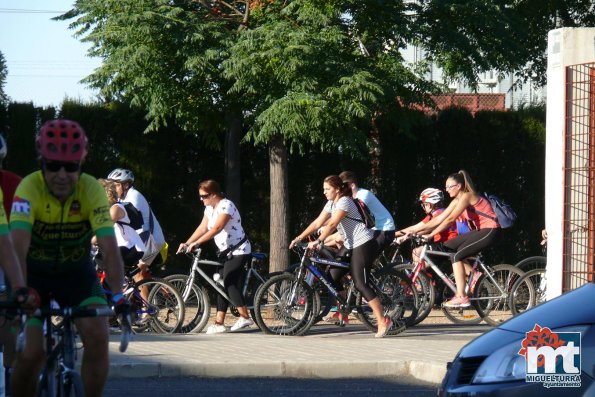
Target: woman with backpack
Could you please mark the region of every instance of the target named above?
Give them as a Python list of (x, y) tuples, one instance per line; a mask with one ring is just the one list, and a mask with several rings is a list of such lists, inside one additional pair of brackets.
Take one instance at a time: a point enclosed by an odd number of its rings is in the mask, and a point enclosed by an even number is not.
[[(457, 290), (456, 296), (444, 304), (445, 307), (456, 308), (470, 306), (470, 301), (465, 292), (465, 282), (466, 270), (464, 264), (464, 259), (477, 253), (496, 242), (500, 234), (500, 226), (497, 221), (496, 215), (488, 199), (478, 194), (467, 172), (462, 170), (447, 177), (445, 190), (452, 199), (448, 207), (438, 216), (434, 218), (417, 230), (418, 234), (423, 234), (427, 241), (433, 240), (434, 236), (451, 227), (453, 222), (466, 222), (471, 226), (471, 230), (444, 243), (445, 247), (455, 252), (453, 263), (453, 269)], [(477, 271), (473, 280), (478, 280), (481, 273)]]
[[(342, 235), (345, 247), (352, 250), (350, 271), (356, 287), (367, 301), (377, 319), (378, 327), (375, 337), (383, 338), (393, 325), (392, 319), (384, 316), (383, 308), (373, 289), (368, 284), (368, 274), (374, 260), (378, 253), (378, 247), (373, 230), (366, 227), (352, 198), (351, 186), (336, 175), (332, 175), (324, 178), (323, 193), (328, 201), (319, 216), (290, 243), (290, 248), (325, 225), (317, 240), (308, 243), (308, 249), (315, 249), (322, 245), (325, 240), (336, 228)], [(343, 269), (332, 268), (330, 273), (337, 287), (344, 274)]]

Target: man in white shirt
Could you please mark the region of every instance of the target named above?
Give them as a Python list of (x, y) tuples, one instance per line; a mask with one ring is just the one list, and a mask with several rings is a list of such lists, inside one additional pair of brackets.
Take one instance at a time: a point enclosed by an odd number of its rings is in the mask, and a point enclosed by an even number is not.
[(374, 229), (376, 230), (375, 236), (378, 243), (380, 253), (393, 241), (395, 234), (395, 223), (393, 218), (389, 212), (374, 194), (368, 190), (359, 187), (356, 175), (350, 171), (342, 171), (339, 175), (343, 182), (349, 183), (352, 191), (352, 197), (360, 199), (369, 209), (374, 216), (375, 220), (375, 225)]
[(161, 262), (159, 252), (165, 245), (165, 239), (160, 224), (151, 209), (147, 200), (133, 185), (135, 179), (133, 173), (129, 169), (118, 168), (109, 173), (107, 179), (115, 182), (120, 201), (132, 203), (143, 216), (143, 225), (142, 229), (139, 233), (143, 242), (146, 246), (145, 255), (142, 260), (147, 266)]

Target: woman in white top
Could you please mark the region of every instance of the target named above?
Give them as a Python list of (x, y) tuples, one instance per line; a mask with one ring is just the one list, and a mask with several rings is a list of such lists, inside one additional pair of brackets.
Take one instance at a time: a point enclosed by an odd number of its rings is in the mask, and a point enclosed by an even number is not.
[[(308, 248), (315, 249), (337, 228), (343, 238), (345, 248), (352, 249), (351, 262), (351, 275), (357, 288), (368, 302), (373, 311), (378, 323), (378, 329), (375, 336), (379, 338), (384, 337), (393, 324), (390, 318), (384, 316), (382, 306), (374, 291), (368, 284), (368, 274), (372, 264), (378, 253), (378, 244), (374, 237), (374, 230), (366, 228), (356, 206), (351, 197), (352, 195), (351, 188), (348, 183), (343, 182), (339, 176), (333, 175), (326, 177), (323, 184), (323, 192), (328, 201), (319, 216), (301, 233), (291, 242), (290, 249), (297, 242), (320, 229), (324, 224), (325, 226), (317, 240), (309, 243)], [(331, 270), (331, 275), (336, 282), (343, 275), (338, 272)]]
[[(138, 265), (144, 254), (144, 245), (139, 235), (130, 225), (130, 220), (123, 205), (118, 202), (118, 197), (115, 183), (105, 179), (99, 179), (106, 192), (107, 197), (110, 204), (110, 214), (111, 218), (114, 222), (114, 228), (117, 242), (126, 270), (130, 270)], [(95, 258), (99, 262), (101, 262), (101, 255)]]
[[(231, 328), (232, 332), (250, 326), (253, 322), (249, 316), (241, 289), (245, 275), (245, 266), (250, 259), (251, 246), (242, 227), (240, 214), (233, 202), (225, 198), (218, 183), (213, 180), (205, 180), (198, 185), (199, 196), (205, 207), (203, 218), (200, 224), (194, 232), (185, 243), (180, 244), (177, 253), (193, 250), (201, 244), (213, 239), (221, 254), (220, 259), (224, 259), (223, 270), (223, 276), (224, 286), (231, 301), (238, 310), (240, 317)], [(207, 329), (207, 334), (227, 332), (228, 328), (224, 324), (225, 317), (229, 302), (219, 294), (217, 300), (216, 322)]]

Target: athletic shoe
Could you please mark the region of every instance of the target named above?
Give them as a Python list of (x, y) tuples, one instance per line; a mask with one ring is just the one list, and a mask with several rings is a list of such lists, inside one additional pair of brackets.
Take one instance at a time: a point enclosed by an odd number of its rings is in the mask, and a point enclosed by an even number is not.
[(470, 306), (470, 302), (469, 298), (465, 296), (466, 297), (455, 297), (450, 300), (449, 301), (444, 303), (443, 306), (449, 308), (457, 308), (468, 307)]
[(472, 279), (470, 283), (470, 293), (473, 293), (475, 289), (477, 283), (483, 273), (477, 270), (473, 272)]
[(232, 332), (248, 327), (254, 324), (253, 320), (249, 318), (240, 317), (236, 322), (231, 328)]
[(225, 333), (229, 332), (229, 327), (223, 326), (225, 325), (215, 324), (211, 324), (207, 329), (206, 334), (214, 334)]

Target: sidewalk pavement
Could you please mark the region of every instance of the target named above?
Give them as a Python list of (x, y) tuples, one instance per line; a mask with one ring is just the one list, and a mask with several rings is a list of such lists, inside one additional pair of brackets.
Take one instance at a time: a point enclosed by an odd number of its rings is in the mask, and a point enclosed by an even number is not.
[(287, 336), (265, 335), (255, 326), (238, 332), (212, 335), (201, 334), (165, 335), (146, 333), (135, 335), (125, 354), (118, 351), (119, 335), (112, 335), (110, 339), (110, 378), (174, 377), (187, 376), (214, 377), (269, 377), (322, 378), (411, 376), (427, 382), (440, 383), (446, 371), (446, 365), (464, 345), (491, 328), (487, 326), (465, 326), (449, 324), (426, 324), (422, 323), (398, 335), (379, 339), (361, 325), (352, 324), (343, 328), (332, 325), (316, 325), (304, 336)]

